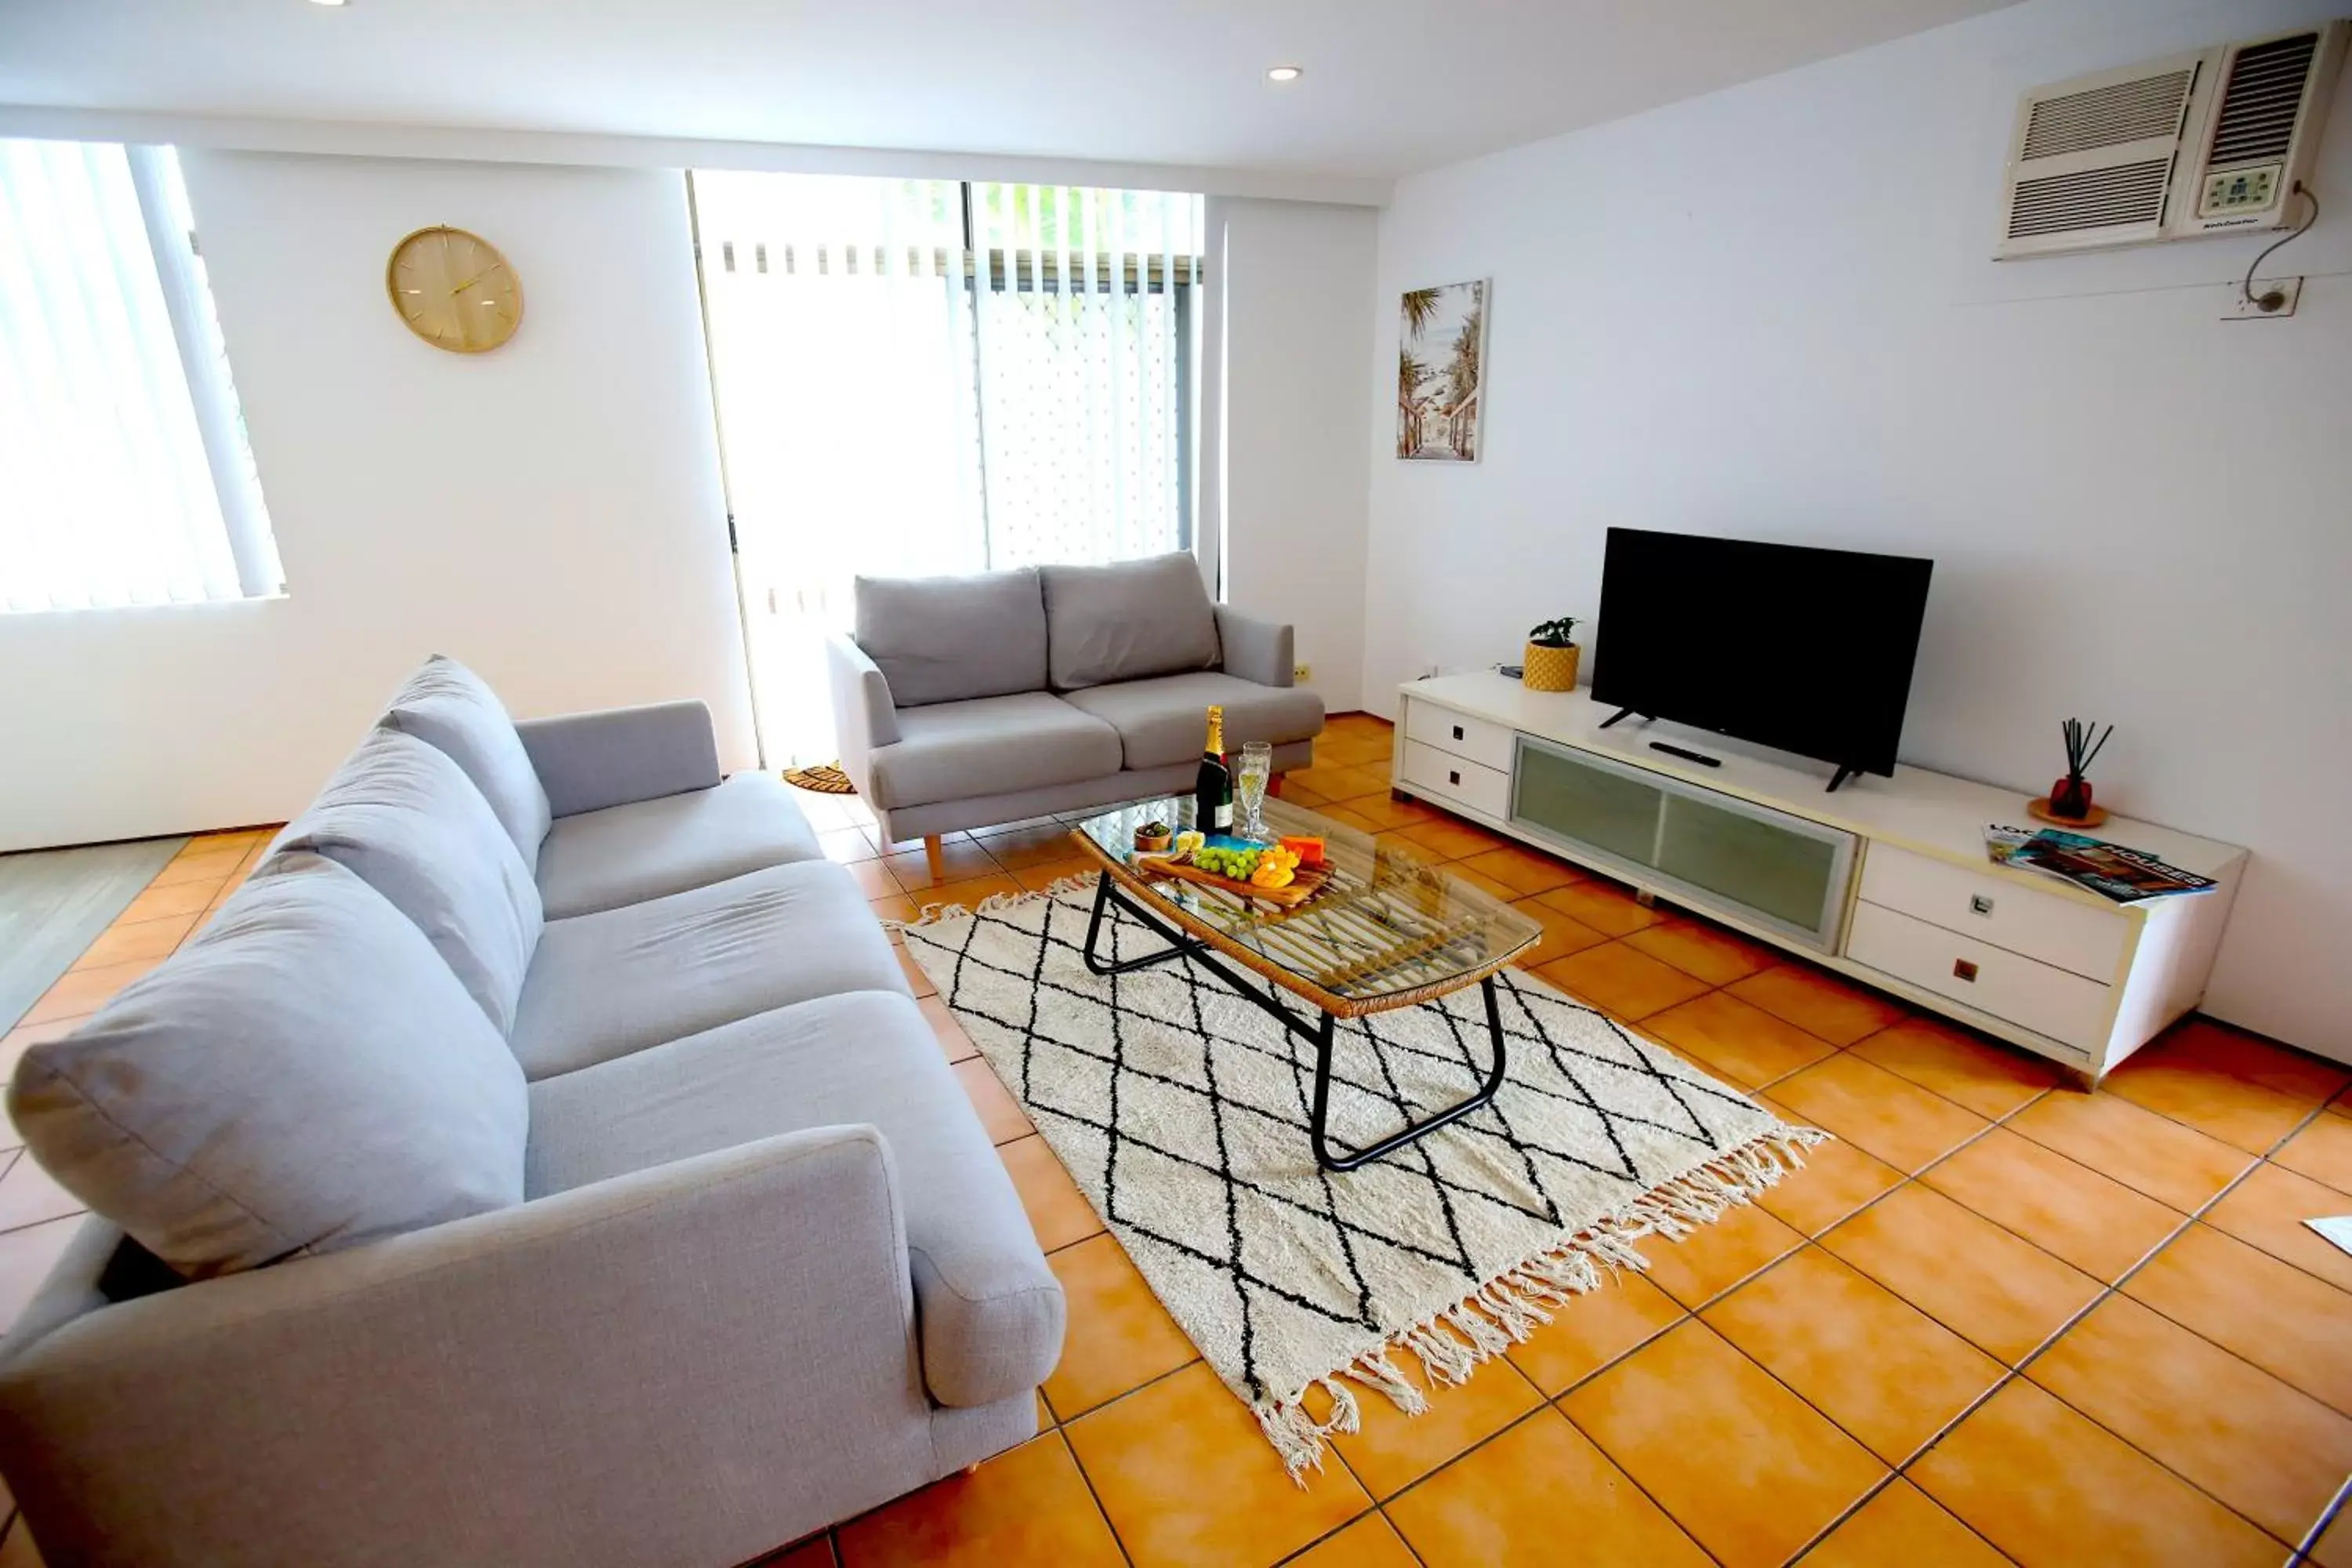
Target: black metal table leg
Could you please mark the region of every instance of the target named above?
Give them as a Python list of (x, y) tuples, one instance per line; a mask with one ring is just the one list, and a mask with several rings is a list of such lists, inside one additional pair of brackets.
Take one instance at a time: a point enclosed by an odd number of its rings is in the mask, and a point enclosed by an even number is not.
[(1507, 1066), (1506, 1045), (1493, 979), (1490, 975), (1480, 982), (1494, 1058), (1490, 1071), (1478, 1089), (1467, 1098), (1377, 1142), (1345, 1154), (1333, 1155), (1328, 1145), (1327, 1121), (1335, 1019), (1325, 1013), (1317, 1042), (1317, 1065), (1309, 1136), (1318, 1163), (1325, 1169), (1344, 1173), (1380, 1158), (1489, 1103), (1501, 1087)]
[[(1310, 1122), (1310, 1144), (1320, 1167), (1344, 1173), (1382, 1157), (1492, 1101), (1507, 1068), (1505, 1038), (1492, 975), (1482, 979), (1481, 986), (1494, 1060), (1485, 1081), (1471, 1096), (1373, 1144), (1344, 1154), (1332, 1154), (1326, 1128), (1337, 1016), (1318, 1008), (1319, 1024), (1310, 1025), (1216, 960), (1207, 943), (1188, 937), (1118, 890), (1108, 872), (1100, 873), (1081, 959), (1096, 975), (1124, 973), (1187, 955), (1234, 991), (1269, 1013), (1293, 1033), (1316, 1045), (1317, 1059)], [(1099, 960), (1095, 952), (1106, 913), (1113, 904), (1171, 944), (1167, 950), (1118, 962)]]
[[(1128, 973), (1204, 950), (1205, 945), (1171, 931), (1116, 891), (1109, 873), (1101, 871), (1081, 959), (1091, 973), (1105, 976)], [(1097, 958), (1096, 948), (1107, 909), (1114, 901), (1172, 943), (1169, 950), (1119, 962), (1107, 962)]]

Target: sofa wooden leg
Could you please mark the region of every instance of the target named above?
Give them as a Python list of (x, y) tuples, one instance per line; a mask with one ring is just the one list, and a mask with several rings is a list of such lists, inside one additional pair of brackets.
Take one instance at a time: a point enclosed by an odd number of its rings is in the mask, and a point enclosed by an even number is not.
[(935, 885), (945, 881), (941, 837), (938, 835), (925, 835), (923, 840), (928, 873), (930, 883)]
[(968, 1478), (975, 1475), (980, 1468), (979, 1464), (975, 1463), (967, 1466), (960, 1472), (961, 1476)]

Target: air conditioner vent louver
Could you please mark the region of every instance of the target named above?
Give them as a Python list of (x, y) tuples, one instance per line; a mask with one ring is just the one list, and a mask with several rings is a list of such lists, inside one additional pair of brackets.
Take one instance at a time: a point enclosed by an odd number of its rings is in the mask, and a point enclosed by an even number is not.
[(2138, 163), (2097, 168), (2022, 181), (2017, 184), (2007, 232), (2011, 238), (2155, 222), (2162, 218), (2170, 158), (2158, 158)]
[(2214, 169), (2283, 161), (2289, 151), (2309, 71), (2318, 50), (2319, 35), (2314, 31), (2247, 47), (2237, 55), (2224, 87), (2209, 163)]
[(2284, 229), (2313, 221), (2315, 204), (2306, 200), (2320, 155), (2328, 108), (2352, 46), (2352, 19), (2334, 19), (2048, 82), (2021, 93), (2011, 122), (1993, 256), (2004, 260)]
[(2176, 134), (2194, 73), (2185, 68), (2040, 101), (2033, 104), (2019, 156), (2031, 160)]

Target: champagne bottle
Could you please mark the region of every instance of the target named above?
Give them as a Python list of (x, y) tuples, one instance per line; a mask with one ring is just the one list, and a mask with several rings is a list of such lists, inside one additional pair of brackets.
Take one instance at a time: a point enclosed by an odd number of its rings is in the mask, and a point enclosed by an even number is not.
[(1231, 773), (1223, 756), (1223, 707), (1213, 705), (1207, 709), (1207, 743), (1196, 777), (1195, 804), (1195, 827), (1206, 835), (1228, 833), (1232, 827), (1234, 794)]

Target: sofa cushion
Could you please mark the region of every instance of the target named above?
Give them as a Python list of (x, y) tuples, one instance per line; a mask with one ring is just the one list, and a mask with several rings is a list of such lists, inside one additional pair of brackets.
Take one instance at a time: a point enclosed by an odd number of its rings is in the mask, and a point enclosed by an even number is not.
[(1037, 571), (1024, 568), (969, 575), (910, 578), (857, 577), (855, 582), (855, 640), (885, 675), (894, 705), (902, 708), (1045, 689), (1046, 683), (1047, 639), (1045, 613)]
[[(509, 1029), (542, 922), (541, 898), (521, 857), (479, 792), (452, 759), (425, 742), (399, 732), (378, 729), (346, 762), (318, 797), (278, 837), (278, 849), (323, 855), (355, 873), (418, 926), (502, 1034)], [(278, 862), (265, 861), (264, 876)]]
[(551, 819), (550, 803), (507, 710), (488, 686), (466, 667), (442, 655), (435, 655), (402, 687), (380, 721), (381, 726), (420, 738), (451, 757), (475, 784), (510, 836), (527, 868), (534, 869)]
[(895, 1167), (918, 1306), (924, 1378), (934, 1397), (950, 1405), (974, 1405), (1024, 1392), (1040, 1383), (1058, 1361), (1066, 1305), (1008, 1176), (916, 1005), (907, 996), (869, 992), (832, 996), (779, 1009), (533, 1086), (527, 1188), (535, 1196), (791, 1131), (840, 1123), (871, 1123), (884, 1134)]
[(570, 1071), (774, 1007), (838, 992), (870, 989), (907, 992), (907, 983), (887, 939), (853, 876), (841, 867), (822, 859), (758, 871), (717, 884), (594, 914), (547, 922), (509, 1038), (528, 1079)]
[(539, 860), (538, 883), (547, 919), (559, 919), (595, 912), (712, 884), (769, 867), (823, 858), (821, 845), (789, 787), (769, 773), (740, 773), (717, 786), (587, 812), (554, 820)]
[(1110, 726), (1045, 692), (1028, 692), (898, 711), (900, 740), (867, 754), (874, 806), (894, 808), (996, 795), (1104, 777), (1120, 771), (1120, 741)]
[(1067, 694), (1064, 700), (1115, 728), (1121, 740), (1125, 768), (1135, 771), (1170, 765), (1202, 754), (1206, 740), (1206, 710), (1212, 704), (1223, 707), (1223, 742), (1229, 753), (1254, 740), (1278, 744), (1312, 740), (1323, 727), (1321, 698), (1307, 689), (1266, 687), (1217, 671), (1195, 672), (1093, 688)]
[(420, 931), (377, 892), (333, 861), (299, 854), (234, 895), (210, 925), (72, 1035), (26, 1050), (9, 1092), (9, 1110), (33, 1154), (62, 1184), (182, 1274), (201, 1277), (250, 1268), (292, 1254), (330, 1251), (520, 1203), (528, 1115), (524, 1079), (499, 1034)]
[(1100, 566), (1048, 566), (1042, 569), (1049, 642), (1049, 678), (1053, 689), (1063, 690), (1213, 667), (1220, 657), (1215, 618), (1196, 560), (1187, 552), (1173, 553)]

